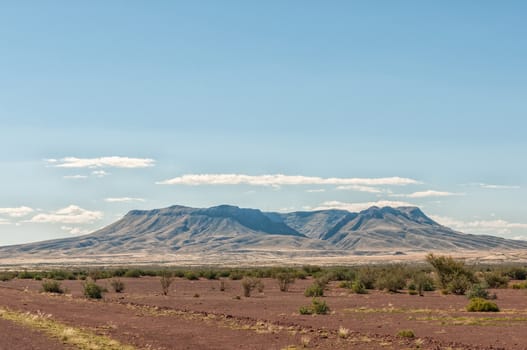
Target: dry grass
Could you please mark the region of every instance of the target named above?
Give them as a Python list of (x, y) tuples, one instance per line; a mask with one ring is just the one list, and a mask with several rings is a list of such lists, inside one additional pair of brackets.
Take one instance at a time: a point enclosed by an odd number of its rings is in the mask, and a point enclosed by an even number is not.
[(86, 330), (69, 326), (52, 319), (50, 314), (36, 313), (36, 314), (13, 311), (6, 309), (0, 308), (0, 318), (14, 322), (25, 327), (37, 330), (44, 333), (49, 336), (60, 340), (65, 344), (72, 345), (79, 349), (84, 350), (134, 350), (136, 347), (122, 344), (117, 341), (105, 336), (98, 335)]

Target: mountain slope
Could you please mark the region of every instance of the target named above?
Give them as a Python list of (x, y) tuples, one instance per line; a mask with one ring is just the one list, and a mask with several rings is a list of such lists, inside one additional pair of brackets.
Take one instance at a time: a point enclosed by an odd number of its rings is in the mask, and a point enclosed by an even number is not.
[(328, 210), (308, 212), (278, 213), (265, 213), (255, 209), (246, 209), (225, 205), (215, 207), (202, 209), (177, 206), (146, 211), (132, 210), (118, 221), (98, 231), (88, 235), (15, 246), (0, 247), (1, 256), (15, 256), (19, 254), (83, 256), (101, 254), (132, 254), (137, 253), (158, 254), (224, 252), (229, 253), (259, 251), (277, 252), (282, 251), (298, 254), (307, 251), (321, 255), (333, 253), (346, 254), (409, 252), (508, 249), (527, 249), (527, 242), (509, 240), (491, 236), (470, 235), (456, 232), (433, 221), (416, 207), (384, 208), (373, 207), (358, 213), (353, 213), (341, 210)]

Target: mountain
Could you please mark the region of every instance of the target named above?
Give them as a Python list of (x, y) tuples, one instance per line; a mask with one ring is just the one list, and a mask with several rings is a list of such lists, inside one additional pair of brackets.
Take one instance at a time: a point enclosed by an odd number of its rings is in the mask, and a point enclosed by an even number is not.
[(167, 208), (144, 211), (140, 210), (131, 211), (118, 221), (94, 233), (87, 235), (14, 246), (0, 247), (1, 257), (19, 255), (62, 256), (79, 257), (92, 255), (147, 254), (199, 254), (220, 253), (281, 252), (319, 254), (378, 254), (382, 253), (474, 250), (481, 251), (496, 249), (527, 249), (527, 242), (511, 240), (490, 236), (463, 234), (436, 223), (416, 207), (382, 208), (375, 207), (356, 213), (340, 210), (328, 210), (285, 213), (265, 212), (255, 209), (247, 209), (226, 205), (207, 208), (193, 208), (182, 206), (172, 206)]

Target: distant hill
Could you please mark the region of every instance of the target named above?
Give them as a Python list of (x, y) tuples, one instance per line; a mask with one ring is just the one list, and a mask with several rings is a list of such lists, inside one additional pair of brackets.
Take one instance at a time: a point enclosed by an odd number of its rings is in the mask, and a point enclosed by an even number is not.
[(247, 209), (226, 205), (207, 208), (193, 208), (182, 206), (175, 206), (147, 211), (133, 210), (118, 221), (98, 231), (87, 235), (20, 245), (0, 247), (0, 256), (34, 255), (73, 256), (78, 257), (101, 254), (133, 254), (137, 253), (168, 254), (186, 254), (229, 253), (257, 251), (287, 251), (297, 254), (303, 251), (314, 252), (321, 255), (332, 252), (364, 254), (442, 251), (449, 252), (462, 250), (527, 249), (527, 242), (511, 240), (490, 236), (463, 234), (436, 223), (416, 207), (383, 208), (373, 207), (357, 213), (340, 210), (330, 210), (284, 213), (266, 213), (256, 209)]

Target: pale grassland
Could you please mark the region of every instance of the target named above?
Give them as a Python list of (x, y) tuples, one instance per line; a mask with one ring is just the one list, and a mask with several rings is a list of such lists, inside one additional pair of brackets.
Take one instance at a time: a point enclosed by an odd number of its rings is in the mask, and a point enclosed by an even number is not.
[(95, 334), (87, 330), (67, 325), (52, 319), (51, 315), (40, 313), (33, 314), (28, 312), (21, 312), (0, 308), (0, 318), (11, 321), (22, 326), (39, 331), (50, 337), (58, 340), (65, 344), (71, 345), (81, 350), (135, 350), (135, 347), (123, 344), (108, 337)]

